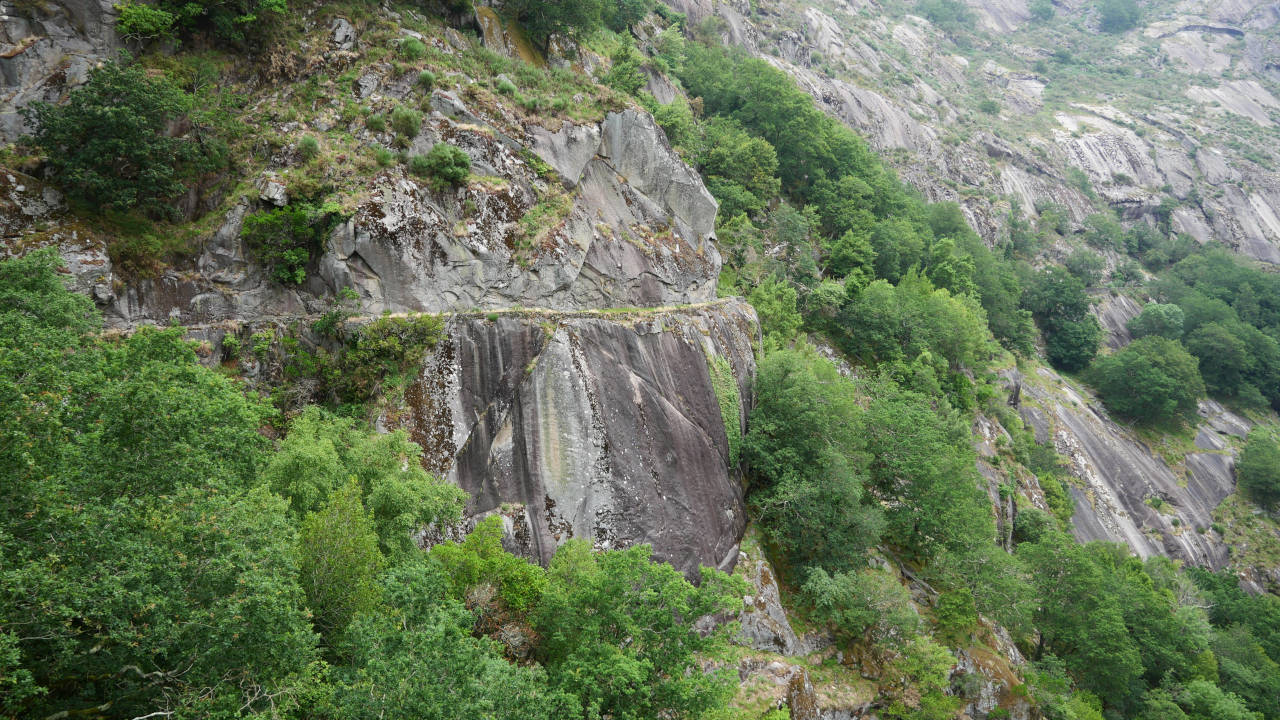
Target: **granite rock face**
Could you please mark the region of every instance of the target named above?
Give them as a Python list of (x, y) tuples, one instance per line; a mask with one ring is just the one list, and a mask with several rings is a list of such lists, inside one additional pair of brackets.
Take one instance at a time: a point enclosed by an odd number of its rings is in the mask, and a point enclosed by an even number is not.
[[(754, 311), (742, 301), (728, 300), (694, 307), (619, 315), (534, 313), (497, 316), (457, 316), (407, 392), (405, 407), (391, 411), (380, 421), (387, 427), (404, 427), (425, 450), (427, 468), (470, 492), (469, 516), (501, 512), (510, 519), (519, 551), (545, 563), (559, 544), (571, 538), (586, 538), (602, 549), (651, 543), (656, 556), (695, 577), (699, 565), (731, 569), (746, 519), (741, 483), (730, 463), (725, 422), (711, 381), (710, 356), (727, 359), (740, 397), (748, 399), (754, 368), (752, 342), (758, 330)], [(739, 417), (729, 419), (744, 428), (748, 404), (741, 403)]]
[(110, 56), (121, 45), (114, 28), (115, 3), (110, 0), (57, 0), (49, 2), (0, 2), (0, 144), (16, 141), (27, 130), (17, 110), (34, 101), (56, 102), (69, 90), (87, 79), (89, 69)]
[[(156, 278), (138, 280), (103, 308), (109, 326), (124, 328), (173, 322), (196, 326), (320, 312), (343, 287), (358, 291), (361, 312), (448, 312), (521, 306), (568, 310), (610, 307), (688, 304), (713, 300), (721, 261), (713, 236), (717, 205), (695, 172), (678, 158), (649, 114), (633, 110), (609, 114), (600, 125), (562, 125), (556, 133), (535, 126), (522, 144), (486, 126), (450, 93), (438, 91), (432, 101), (448, 113), (435, 112), (413, 143), (412, 152), (422, 153), (444, 140), (467, 152), (477, 179), (455, 189), (436, 190), (401, 169), (388, 169), (371, 178), (364, 199), (349, 220), (334, 229), (323, 254), (311, 262), (304, 285), (284, 288), (253, 262), (239, 232), (246, 213), (287, 203), (284, 188), (267, 175), (259, 179), (259, 207), (243, 203), (227, 212), (219, 229), (205, 240), (195, 268), (173, 268)], [(553, 170), (539, 174), (539, 161)]]
[(1052, 441), (1058, 451), (1070, 461), (1069, 470), (1077, 482), (1069, 488), (1074, 501), (1073, 532), (1080, 541), (1098, 540), (1124, 543), (1141, 557), (1163, 555), (1217, 570), (1228, 562), (1227, 547), (1211, 529), (1213, 509), (1235, 489), (1234, 466), (1235, 452), (1228, 439), (1246, 434), (1250, 423), (1211, 401), (1201, 402), (1196, 452), (1186, 453), (1180, 462), (1171, 464), (1139, 440), (1133, 432), (1112, 420), (1098, 399), (1074, 389), (1051, 370), (1041, 368), (1033, 379), (1010, 376), (1020, 387), (1020, 411), (1025, 423), (1034, 430), (1038, 440)]
[[(847, 0), (818, 8), (791, 0), (672, 0), (695, 23), (715, 16), (723, 43), (736, 45), (792, 76), (822, 108), (861, 134), (929, 201), (957, 201), (974, 228), (993, 245), (1006, 237), (1013, 198), (1026, 218), (1033, 220), (1044, 206), (1059, 206), (1074, 230), (1097, 209), (1079, 181), (1082, 173), (1097, 196), (1131, 222), (1155, 223), (1174, 204), (1172, 230), (1206, 242), (1215, 239), (1247, 257), (1280, 264), (1280, 180), (1273, 155), (1255, 152), (1260, 144), (1273, 148), (1280, 119), (1280, 101), (1272, 88), (1280, 76), (1279, 15), (1272, 4), (1253, 0), (1217, 5), (1183, 4), (1172, 18), (1160, 17), (1116, 40), (1123, 55), (1150, 57), (1150, 71), (1179, 68), (1170, 88), (1177, 101), (1153, 103), (1134, 94), (1106, 93), (1090, 103), (1057, 101), (1045, 90), (1062, 81), (1035, 69), (1053, 50), (1040, 44), (1025, 0), (965, 1), (988, 36), (977, 41), (987, 56), (995, 52), (1005, 66), (990, 59), (972, 60), (973, 49), (950, 41), (948, 29), (915, 14), (900, 16), (874, 0)], [(1093, 4), (1055, 1), (1055, 13), (1092, 24)], [(975, 85), (999, 108), (994, 114), (978, 109), (969, 97)], [(1029, 132), (1021, 120), (1041, 113), (1053, 120)], [(1146, 74), (1149, 68), (1136, 60), (1134, 73)]]

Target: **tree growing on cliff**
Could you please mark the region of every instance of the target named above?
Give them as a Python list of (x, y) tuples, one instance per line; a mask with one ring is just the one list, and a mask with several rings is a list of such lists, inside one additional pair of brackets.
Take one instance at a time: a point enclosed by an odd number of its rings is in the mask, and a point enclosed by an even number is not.
[(1280, 441), (1262, 429), (1254, 429), (1249, 435), (1245, 446), (1237, 463), (1238, 482), (1241, 489), (1255, 502), (1268, 509), (1274, 509), (1280, 502)]
[[(195, 105), (192, 97), (162, 77), (152, 78), (140, 67), (109, 62), (91, 71), (86, 85), (71, 92), (65, 105), (34, 102), (19, 111), (33, 130), (29, 140), (45, 153), (52, 177), (73, 198), (96, 209), (106, 207), (124, 211), (137, 208), (153, 216), (174, 216), (175, 210), (169, 200), (183, 193), (194, 177), (223, 163), (222, 144), (190, 122)], [(186, 124), (186, 132), (171, 131)]]
[(1157, 336), (1150, 336), (1135, 341), (1116, 353), (1098, 359), (1089, 371), (1089, 377), (1110, 409), (1121, 415), (1144, 424), (1159, 424), (1173, 422), (1194, 413), (1198, 399), (1204, 395), (1204, 384), (1200, 376), (1197, 361), (1178, 342)]

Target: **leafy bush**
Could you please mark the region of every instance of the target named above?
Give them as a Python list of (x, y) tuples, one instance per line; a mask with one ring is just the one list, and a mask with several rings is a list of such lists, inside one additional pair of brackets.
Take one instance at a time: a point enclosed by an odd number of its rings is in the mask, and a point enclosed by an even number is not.
[(273, 279), (281, 283), (299, 285), (305, 280), (307, 264), (313, 253), (318, 251), (325, 235), (331, 228), (336, 218), (336, 207), (326, 205), (318, 207), (300, 201), (278, 209), (255, 213), (246, 217), (242, 227), (242, 234), (249, 249), (259, 261), (269, 268)]
[(410, 139), (418, 135), (421, 125), (422, 117), (421, 113), (405, 106), (398, 106), (391, 112), (390, 119), (391, 128), (401, 136)]
[(431, 90), (435, 85), (437, 79), (435, 73), (430, 70), (422, 70), (419, 74), (417, 80), (418, 84), (426, 90)]
[(320, 150), (319, 141), (313, 136), (308, 135), (302, 138), (298, 144), (298, 151), (300, 156), (304, 162), (309, 162), (319, 155)]
[(504, 77), (498, 79), (495, 88), (499, 94), (510, 96), (514, 95), (517, 91), (516, 85), (510, 80)]
[(602, 11), (605, 3), (613, 0), (500, 0), (499, 9), (505, 17), (519, 22), (532, 41), (545, 51), (552, 36), (560, 36), (575, 42), (600, 28), (603, 24)]
[(426, 55), (427, 47), (422, 41), (412, 37), (406, 37), (401, 40), (397, 47), (397, 51), (400, 56), (406, 60), (413, 62), (421, 59)]
[(118, 7), (117, 29), (123, 36), (144, 39), (164, 36), (174, 33), (189, 36), (199, 33), (206, 33), (219, 42), (241, 48), (251, 42), (264, 40), (275, 30), (277, 22), (285, 16), (286, 0), (160, 0), (153, 5), (144, 5), (128, 0)]
[(173, 14), (161, 8), (137, 3), (132, 0), (115, 6), (118, 13), (116, 24), (117, 32), (123, 37), (128, 39), (145, 40), (167, 36), (171, 33), (177, 18)]
[(856, 462), (863, 445), (858, 428), (859, 411), (853, 383), (840, 377), (830, 362), (801, 351), (784, 350), (771, 353), (761, 361), (756, 381), (756, 406), (750, 415), (749, 432), (743, 442), (743, 455), (753, 474), (751, 501), (768, 536), (797, 571), (809, 565), (839, 572), (860, 566), (864, 550), (878, 540), (884, 523), (876, 506), (863, 506), (865, 474)]
[(34, 129), (30, 141), (45, 152), (52, 177), (73, 199), (94, 207), (104, 206), (121, 210), (137, 208), (153, 216), (173, 217), (177, 212), (169, 200), (185, 192), (189, 180), (224, 163), (222, 145), (197, 123), (183, 135), (169, 136), (169, 128), (179, 120), (192, 118), (194, 99), (163, 78), (150, 78), (142, 68), (110, 62), (90, 71), (87, 84), (71, 92), (65, 105), (34, 102), (19, 111)]
[(1031, 15), (1034, 20), (1041, 22), (1047, 21), (1053, 17), (1055, 13), (1055, 9), (1051, 0), (1032, 0), (1029, 4), (1029, 10)]
[(386, 127), (386, 121), (385, 116), (380, 113), (373, 113), (366, 116), (365, 121), (365, 126), (371, 131), (380, 133), (384, 131)]
[(446, 143), (438, 143), (424, 156), (416, 156), (410, 159), (410, 172), (421, 177), (427, 178), (432, 189), (436, 191), (442, 191), (450, 187), (457, 187), (466, 183), (471, 167), (469, 156), (461, 149)]
[(1114, 354), (1099, 358), (1090, 370), (1088, 376), (1109, 408), (1118, 414), (1145, 424), (1171, 423), (1182, 417), (1188, 417), (1195, 412), (1197, 401), (1204, 393), (1204, 385), (1199, 373), (1197, 361), (1177, 342), (1154, 335), (1137, 340)]
[(843, 636), (856, 642), (865, 636), (876, 643), (901, 642), (913, 635), (920, 628), (920, 618), (911, 602), (910, 592), (890, 572), (877, 569), (865, 569), (855, 572), (839, 572), (832, 575), (817, 567), (809, 570), (799, 593), (813, 620), (831, 625)]
[(1138, 315), (1128, 321), (1127, 328), (1135, 339), (1148, 336), (1158, 336), (1176, 340), (1182, 338), (1184, 322), (1184, 313), (1176, 304), (1148, 303)]
[(1280, 504), (1280, 441), (1263, 429), (1257, 428), (1250, 432), (1246, 443), (1237, 463), (1237, 475), (1239, 486), (1252, 500), (1262, 507), (1271, 509)]
[(1118, 34), (1129, 30), (1136, 26), (1140, 18), (1140, 10), (1135, 0), (1101, 0), (1098, 6), (1101, 28), (1104, 32)]
[(940, 636), (959, 646), (963, 646), (978, 625), (978, 616), (972, 592), (965, 587), (940, 593), (934, 612), (938, 630)]
[(1090, 303), (1082, 281), (1061, 268), (1052, 267), (1037, 275), (1024, 292), (1023, 304), (1032, 314), (1046, 337), (1046, 353), (1050, 362), (1060, 369), (1073, 371), (1085, 368), (1096, 354), (1102, 331), (1096, 320), (1089, 312)]

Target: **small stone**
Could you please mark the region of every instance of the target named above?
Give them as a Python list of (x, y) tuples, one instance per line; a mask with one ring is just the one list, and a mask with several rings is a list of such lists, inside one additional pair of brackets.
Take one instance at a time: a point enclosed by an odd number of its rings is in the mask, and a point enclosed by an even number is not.
[(332, 38), (331, 43), (340, 50), (352, 50), (355, 45), (357, 37), (355, 29), (345, 18), (339, 17), (334, 19), (331, 25)]
[(282, 207), (288, 204), (289, 200), (286, 187), (275, 180), (267, 178), (261, 181), (259, 185), (259, 197), (262, 201), (271, 203), (277, 207)]

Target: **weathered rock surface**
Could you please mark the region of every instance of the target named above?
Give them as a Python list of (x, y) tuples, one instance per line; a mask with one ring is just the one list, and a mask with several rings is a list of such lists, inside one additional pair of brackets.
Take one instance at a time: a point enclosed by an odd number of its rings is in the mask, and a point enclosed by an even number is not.
[[(239, 233), (246, 213), (288, 203), (286, 188), (269, 174), (258, 180), (259, 203), (242, 202), (228, 211), (218, 229), (206, 238), (193, 266), (168, 268), (157, 277), (122, 282), (99, 245), (99, 259), (77, 279), (80, 285), (122, 286), (119, 291), (98, 297), (108, 326), (125, 329), (144, 324), (210, 325), (319, 314), (341, 288), (355, 288), (362, 312), (450, 312), (523, 306), (563, 310), (698, 303), (713, 299), (721, 261), (713, 236), (716, 205), (697, 174), (680, 161), (650, 115), (632, 110), (610, 114), (601, 125), (563, 125), (556, 134), (534, 127), (527, 140), (530, 150), (488, 128), (449, 93), (436, 92), (438, 103), (471, 122), (456, 122), (443, 114), (434, 116), (413, 144), (423, 151), (442, 138), (467, 151), (480, 178), (460, 188), (438, 192), (398, 168), (370, 177), (367, 198), (329, 237), (324, 253), (312, 261), (303, 286), (281, 286), (252, 257)], [(58, 244), (65, 253), (74, 252), (86, 239), (56, 193), (35, 180), (9, 172), (4, 181), (3, 232), (15, 244)], [(544, 180), (528, 158), (537, 156), (557, 171)], [(531, 211), (543, 214), (534, 227), (523, 221)]]
[[(752, 344), (758, 331), (754, 311), (740, 300), (727, 300), (697, 307), (614, 315), (546, 313), (456, 317), (406, 396), (406, 406), (383, 417), (385, 426), (405, 427), (426, 452), (426, 467), (470, 492), (469, 514), (479, 516), (518, 503), (515, 522), (526, 555), (544, 562), (568, 538), (585, 538), (604, 549), (651, 543), (657, 557), (692, 575), (700, 565), (731, 569), (746, 520), (738, 474), (730, 468), (725, 426), (711, 380), (708, 357), (715, 355), (729, 360), (742, 398), (748, 398), (754, 367)], [(735, 421), (744, 426), (748, 406)]]
[(33, 101), (57, 102), (68, 89), (85, 81), (90, 68), (113, 53), (120, 44), (114, 29), (115, 3), (110, 0), (54, 0), (47, 2), (0, 2), (0, 145), (17, 140), (27, 129), (17, 111)]
[[(1272, 83), (1280, 79), (1280, 40), (1274, 36), (1278, 13), (1267, 3), (1183, 4), (1178, 17), (1159, 19), (1127, 36), (1124, 53), (1148, 52), (1152, 72), (1174, 65), (1185, 73), (1174, 82), (1179, 101), (1154, 104), (1136, 94), (1110, 93), (1089, 104), (1052, 104), (1054, 123), (1029, 131), (1016, 118), (1041, 113), (1054, 79), (1021, 69), (1047, 57), (1053, 48), (1035, 46), (1038, 36), (1028, 34), (1030, 14), (1025, 0), (967, 1), (988, 36), (975, 39), (980, 50), (1003, 53), (1007, 66), (988, 59), (971, 64), (967, 46), (950, 42), (946, 31), (913, 14), (898, 18), (872, 0), (838, 3), (819, 9), (789, 0), (732, 1), (676, 0), (673, 4), (696, 22), (715, 15), (723, 21), (722, 41), (741, 46), (794, 77), (824, 109), (865, 136), (930, 201), (957, 201), (975, 228), (992, 244), (1006, 237), (1010, 198), (1017, 198), (1025, 215), (1034, 216), (1045, 203), (1061, 206), (1075, 227), (1096, 208), (1069, 178), (1068, 170), (1084, 172), (1099, 197), (1131, 221), (1154, 219), (1163, 199), (1178, 203), (1173, 229), (1205, 242), (1215, 239), (1251, 258), (1280, 264), (1280, 181), (1274, 157), (1257, 149), (1277, 146), (1280, 105)], [(1001, 108), (996, 116), (986, 116), (974, 107), (974, 83)], [(1081, 15), (1092, 24), (1092, 4), (1054, 3), (1057, 14)], [(1208, 152), (1214, 154), (1215, 168), (1197, 161)], [(1147, 72), (1138, 60), (1135, 75)]]
[(1099, 540), (1125, 543), (1142, 558), (1160, 554), (1202, 566), (1218, 569), (1228, 561), (1227, 548), (1211, 530), (1213, 509), (1235, 489), (1233, 448), (1224, 436), (1247, 432), (1247, 422), (1213, 402), (1202, 403), (1201, 415), (1206, 419), (1199, 428), (1198, 450), (1172, 466), (1140, 441), (1133, 433), (1110, 419), (1098, 399), (1074, 389), (1052, 371), (1041, 368), (1033, 380), (1010, 375), (1011, 382), (1020, 383), (1020, 413), (1039, 439), (1051, 439), (1058, 451), (1070, 461), (1070, 473), (1079, 481), (1069, 489), (1075, 502), (1074, 533), (1081, 541)]

